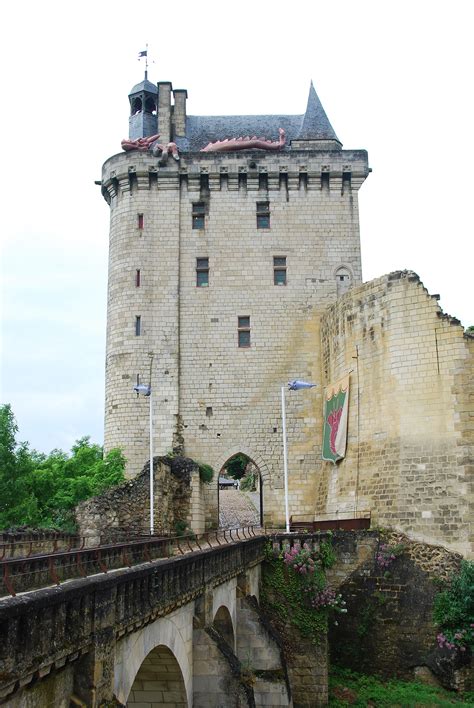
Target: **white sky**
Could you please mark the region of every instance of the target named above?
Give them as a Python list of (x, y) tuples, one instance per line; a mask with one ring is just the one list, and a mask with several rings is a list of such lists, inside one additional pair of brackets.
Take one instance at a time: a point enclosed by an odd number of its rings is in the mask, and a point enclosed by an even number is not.
[(3, 95), (1, 136), (2, 254), (2, 402), (11, 402), (21, 430), (18, 438), (45, 452), (57, 447), (68, 450), (75, 439), (87, 434), (102, 444), (108, 227), (109, 210), (93, 180), (100, 179), (102, 162), (120, 150), (120, 140), (128, 135), (128, 90), (144, 76), (136, 57), (147, 41), (156, 63), (148, 69), (151, 81), (171, 80), (174, 88), (187, 88), (189, 114), (304, 113), (311, 77), (333, 127), (346, 148), (366, 148), (373, 171), (359, 193), (364, 280), (404, 267), (417, 271), (430, 293), (441, 293), (441, 307), (467, 325), (474, 323), (471, 299), (473, 215), (471, 180), (473, 165), (473, 2), (424, 0), (324, 0), (209, 2), (164, 3), (157, 0), (131, 4), (121, 0), (73, 3), (29, 0), (3, 4), (1, 52)]

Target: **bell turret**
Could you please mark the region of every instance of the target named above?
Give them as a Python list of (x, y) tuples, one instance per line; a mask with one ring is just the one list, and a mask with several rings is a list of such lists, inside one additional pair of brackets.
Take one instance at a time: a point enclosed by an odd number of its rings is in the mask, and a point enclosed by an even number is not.
[(134, 140), (141, 138), (148, 137), (157, 133), (158, 122), (157, 118), (158, 87), (146, 78), (143, 81), (133, 87), (129, 94), (130, 109), (129, 126), (129, 139)]

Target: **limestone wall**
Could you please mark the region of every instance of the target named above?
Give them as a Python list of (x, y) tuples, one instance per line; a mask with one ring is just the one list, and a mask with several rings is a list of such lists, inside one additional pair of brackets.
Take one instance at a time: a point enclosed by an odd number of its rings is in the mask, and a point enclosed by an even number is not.
[[(148, 463), (137, 477), (120, 485), (111, 488), (101, 495), (81, 503), (76, 509), (76, 516), (80, 531), (80, 536), (85, 536), (89, 546), (104, 542), (111, 542), (149, 532), (149, 467)], [(176, 457), (171, 460), (167, 458), (154, 458), (154, 521), (155, 533), (174, 531), (176, 521), (186, 521), (198, 534), (204, 531), (204, 518), (200, 479), (197, 464), (186, 458)]]
[[(149, 352), (155, 353), (152, 374), (155, 412), (154, 444), (160, 454), (183, 444), (187, 455), (212, 465), (217, 472), (232, 454), (243, 451), (257, 464), (263, 479), (266, 522), (282, 522), (282, 443), (280, 386), (295, 377), (319, 380), (319, 317), (325, 307), (335, 301), (338, 293), (338, 269), (344, 267), (351, 283), (361, 283), (361, 271), (357, 192), (368, 173), (366, 151), (294, 151), (282, 154), (182, 154), (180, 162), (159, 166), (151, 156), (135, 153), (114, 156), (103, 165), (103, 190), (111, 208), (107, 351), (105, 448), (121, 446), (128, 460), (128, 474), (132, 477), (147, 459), (148, 431), (148, 399), (135, 397), (132, 390), (137, 374), (148, 383)], [(309, 395), (293, 396), (288, 402), (289, 459), (292, 470), (291, 506), (309, 514), (315, 507), (315, 483), (320, 470), (319, 446), (313, 431), (322, 429), (320, 388)], [(209, 259), (209, 286), (196, 287), (196, 258)], [(238, 347), (238, 317), (250, 317), (250, 347)], [(286, 257), (287, 285), (274, 284), (274, 257)], [(270, 228), (257, 228), (257, 202), (269, 202)], [(197, 201), (206, 204), (204, 229), (193, 229), (192, 209)], [(212, 509), (208, 522), (217, 515), (217, 499), (210, 494)], [(135, 316), (141, 316), (141, 336), (135, 335)], [(143, 228), (137, 227), (137, 213), (143, 213)], [(137, 268), (142, 276), (139, 288), (134, 281)]]
[(394, 560), (387, 567), (379, 565), (373, 556), (357, 567), (338, 587), (347, 604), (347, 613), (338, 615), (338, 624), (331, 623), (329, 629), (330, 654), (333, 662), (359, 672), (413, 680), (423, 674), (435, 682), (439, 680), (447, 689), (472, 690), (474, 675), (469, 652), (450, 651), (438, 647), (436, 640), (439, 629), (433, 622), (434, 599), (440, 589), (440, 581), (449, 582), (460, 569), (461, 557), (442, 548), (411, 541), (404, 535), (393, 533), (379, 541), (399, 549)]
[(388, 526), (405, 531), (412, 538), (445, 545), (468, 556), (473, 553), (473, 540), (470, 530), (473, 498), (471, 457), (472, 447), (472, 383), (473, 339), (464, 333), (458, 321), (443, 314), (438, 305), (436, 296), (430, 296), (416, 274), (406, 271), (391, 274), (352, 289), (327, 310), (321, 321), (323, 380), (330, 383), (352, 370), (347, 455), (337, 466), (324, 462), (317, 492), (316, 514), (371, 509), (373, 525)]

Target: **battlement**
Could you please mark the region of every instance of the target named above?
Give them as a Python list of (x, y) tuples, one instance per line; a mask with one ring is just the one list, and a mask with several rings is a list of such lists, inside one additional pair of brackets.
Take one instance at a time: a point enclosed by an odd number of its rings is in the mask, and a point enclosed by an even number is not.
[(190, 191), (200, 190), (200, 180), (207, 179), (209, 191), (227, 189), (231, 190), (246, 189), (250, 191), (275, 190), (328, 190), (342, 193), (349, 190), (358, 190), (369, 174), (368, 157), (366, 150), (347, 150), (336, 153), (328, 151), (296, 151), (277, 155), (244, 151), (237, 153), (188, 153), (180, 157), (179, 163), (172, 161), (161, 167), (153, 156), (135, 151), (131, 153), (120, 153), (108, 159), (103, 165), (102, 178), (102, 191), (107, 203), (116, 196), (136, 190), (179, 188), (184, 182)]

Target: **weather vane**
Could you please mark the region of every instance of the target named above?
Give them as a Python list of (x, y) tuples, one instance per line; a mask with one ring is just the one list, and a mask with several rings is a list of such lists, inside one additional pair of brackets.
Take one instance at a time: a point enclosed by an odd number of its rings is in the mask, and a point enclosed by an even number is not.
[(142, 51), (139, 52), (138, 57), (138, 61), (139, 61), (144, 58), (145, 58), (145, 79), (148, 79), (148, 42), (146, 45), (146, 49)]

